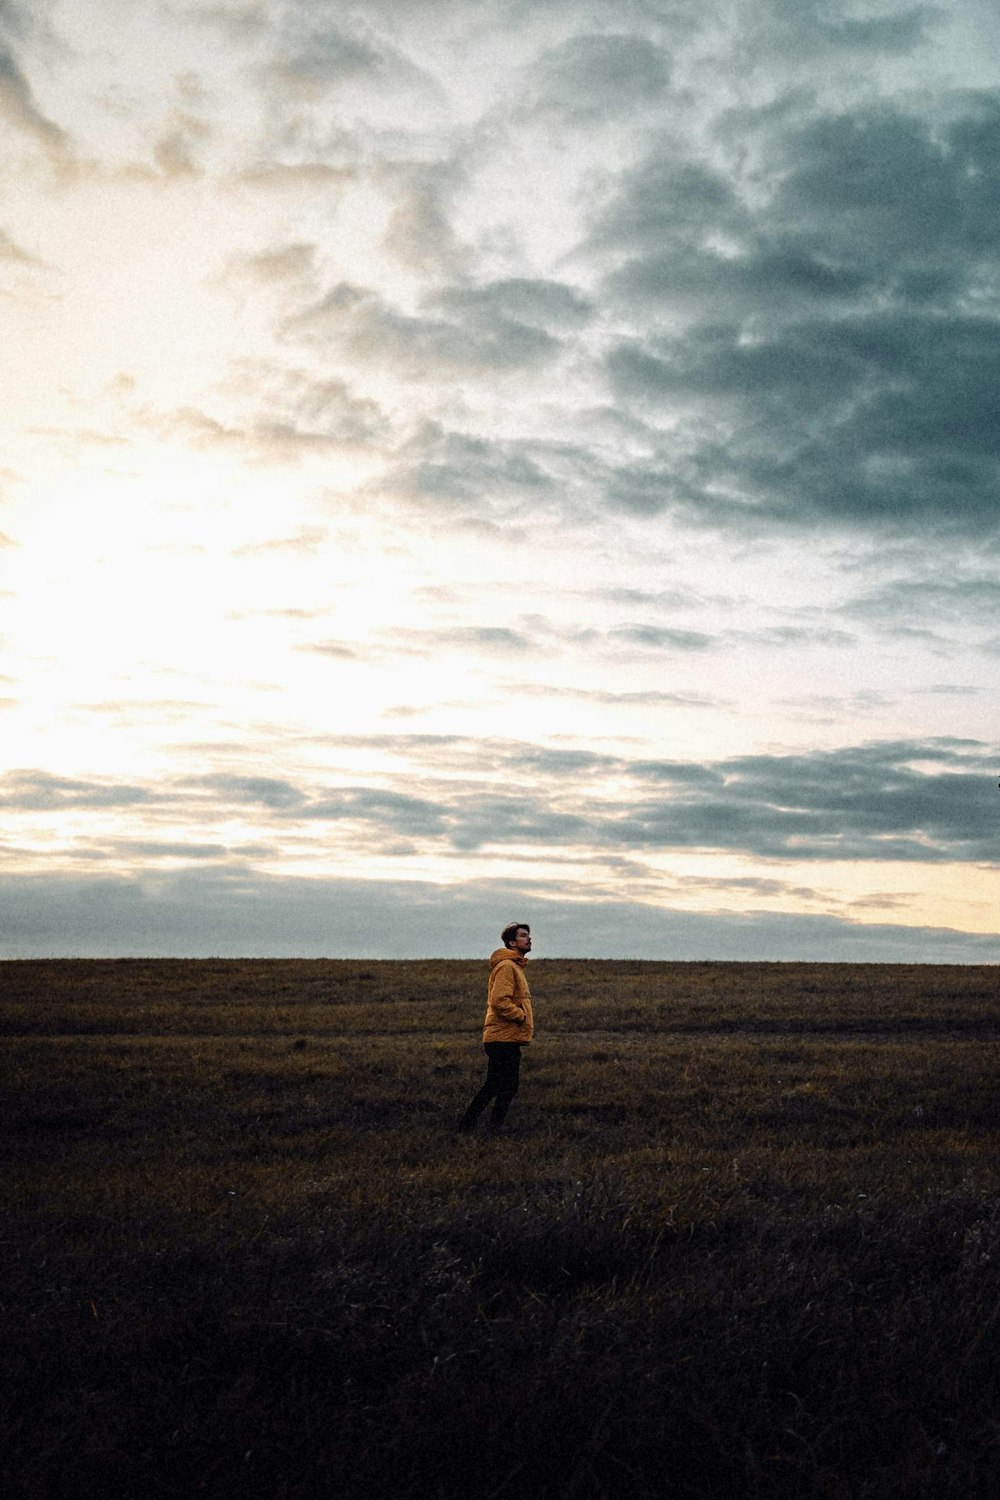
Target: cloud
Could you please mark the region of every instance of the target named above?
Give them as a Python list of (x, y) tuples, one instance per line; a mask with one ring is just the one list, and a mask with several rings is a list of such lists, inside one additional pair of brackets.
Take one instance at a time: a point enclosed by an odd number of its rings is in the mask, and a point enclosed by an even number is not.
[(352, 185), (358, 180), (358, 171), (353, 165), (333, 164), (326, 161), (309, 159), (292, 161), (264, 159), (244, 168), (235, 175), (234, 181), (249, 188), (311, 196), (315, 191), (329, 192)]
[(763, 524), (857, 526), (899, 531), (992, 535), (998, 526), (994, 498), (1000, 471), (1000, 323), (988, 318), (872, 313), (827, 323), (813, 320), (745, 338), (738, 327), (704, 326), (680, 338), (648, 345), (622, 343), (608, 358), (608, 374), (622, 397), (651, 409), (701, 407), (698, 426), (671, 438), (661, 458), (623, 467), (611, 475), (606, 492), (611, 503), (648, 515), (671, 507), (695, 520), (738, 528)]
[(312, 7), (290, 5), (283, 10), (275, 37), (273, 58), (264, 70), (283, 96), (291, 95), (301, 101), (319, 100), (331, 92), (339, 94), (342, 101), (355, 98), (350, 86), (361, 85), (377, 97), (384, 91), (406, 91), (439, 103), (443, 93), (431, 74), (414, 64), (401, 50), (369, 26), (358, 12), (344, 22), (330, 20)]
[(0, 775), (0, 805), (13, 811), (63, 811), (80, 808), (114, 808), (133, 807), (154, 801), (154, 793), (148, 788), (133, 784), (106, 780), (65, 777), (39, 770), (15, 770)]
[(372, 38), (363, 36), (358, 29), (352, 32), (341, 26), (325, 24), (310, 28), (309, 35), (289, 41), (286, 55), (271, 66), (283, 84), (296, 86), (307, 95), (319, 89), (325, 89), (347, 79), (384, 73), (389, 59), (385, 50)]
[[(934, 862), (965, 859), (994, 864), (998, 858), (992, 833), (1000, 752), (977, 742), (936, 739), (865, 744), (833, 751), (736, 757), (705, 763), (599, 757), (580, 760), (540, 747), (501, 747), (497, 752), (501, 765), (520, 779), (517, 799), (499, 793), (492, 784), (434, 782), (436, 799), (449, 839), (459, 847), (537, 841), (553, 846), (579, 844), (595, 849), (722, 849), (768, 859)], [(597, 796), (579, 778), (592, 770), (609, 773), (628, 789), (621, 794)]]
[[(995, 842), (988, 831), (994, 811), (996, 755), (974, 742), (933, 741), (868, 744), (843, 750), (796, 755), (735, 757), (706, 768), (714, 774), (707, 784), (665, 799), (637, 801), (612, 827), (625, 842), (739, 849), (766, 858), (927, 861), (966, 859), (996, 862)], [(668, 782), (674, 778), (669, 767), (662, 773)]]
[(350, 646), (343, 642), (334, 640), (328, 640), (299, 645), (297, 649), (339, 660), (351, 661), (360, 660), (370, 660), (370, 652), (361, 653), (355, 646)]
[(206, 121), (185, 111), (173, 110), (170, 114), (164, 131), (155, 142), (153, 149), (154, 162), (164, 178), (172, 180), (201, 176), (204, 170), (195, 157), (198, 147), (211, 139), (213, 131)]
[(318, 301), (287, 320), (284, 326), (285, 337), (316, 347), (336, 349), (363, 365), (388, 368), (398, 378), (412, 381), (433, 378), (445, 381), (522, 369), (533, 369), (553, 360), (561, 348), (560, 341), (545, 330), (510, 317), (484, 318), (478, 306), (448, 308), (450, 315), (407, 314), (395, 308), (372, 289), (341, 281)]
[(318, 248), (314, 242), (291, 242), (266, 251), (235, 256), (230, 263), (230, 271), (244, 276), (264, 286), (312, 279), (315, 274)]
[[(498, 926), (511, 909), (527, 912), (532, 923), (537, 955), (675, 960), (988, 963), (1000, 961), (1000, 934), (970, 934), (944, 928), (862, 924), (838, 917), (761, 913), (697, 913), (605, 899), (588, 899), (578, 890), (559, 897), (541, 883), (473, 879), (458, 887), (417, 882), (280, 878), (199, 866), (142, 877), (0, 876), (0, 952), (6, 957), (214, 957), (483, 958), (496, 944)], [(536, 977), (540, 994), (544, 987), (543, 968)]]
[(46, 264), (41, 259), (24, 249), (4, 231), (0, 228), (0, 264), (4, 264), (37, 268), (43, 268)]
[(776, 625), (731, 632), (730, 640), (760, 645), (775, 649), (793, 649), (813, 645), (841, 648), (849, 648), (858, 646), (857, 635), (834, 627), (811, 624), (801, 625)]
[(700, 651), (708, 649), (716, 644), (716, 639), (704, 632), (676, 629), (649, 624), (616, 626), (608, 634), (611, 641), (621, 640), (627, 643), (658, 650), (665, 649), (685, 651)]
[(469, 247), (460, 241), (455, 232), (453, 220), (454, 199), (465, 183), (465, 175), (458, 160), (388, 163), (375, 171), (374, 178), (392, 193), (393, 207), (381, 244), (383, 250), (407, 267), (425, 275), (462, 276), (469, 271), (473, 258)]
[(674, 629), (656, 624), (631, 623), (602, 630), (588, 624), (557, 624), (543, 615), (512, 616), (510, 625), (470, 624), (443, 625), (432, 628), (414, 628), (384, 633), (382, 638), (389, 647), (410, 654), (439, 655), (443, 653), (458, 653), (473, 660), (480, 655), (519, 655), (529, 653), (537, 657), (557, 651), (573, 651), (586, 646), (592, 655), (602, 654), (616, 660), (652, 652), (701, 652), (717, 647), (724, 638), (692, 630)]
[[(323, 527), (302, 527), (295, 535), (270, 539), (261, 542), (246, 544), (233, 549), (233, 556), (237, 557), (272, 554), (276, 552), (284, 552), (306, 554), (316, 551), (327, 538), (328, 532)], [(270, 616), (293, 619), (312, 619), (319, 612), (290, 608), (282, 610), (265, 612)]]
[(363, 822), (375, 826), (384, 834), (403, 835), (410, 838), (439, 836), (445, 829), (445, 808), (439, 803), (386, 789), (367, 787), (351, 787), (338, 790), (332, 795), (320, 796), (303, 809), (301, 815), (310, 820)]
[(880, 15), (856, 16), (851, 8), (837, 0), (767, 0), (760, 8), (762, 15), (757, 23), (771, 47), (776, 47), (793, 56), (821, 58), (830, 54), (906, 55), (928, 40), (930, 29), (946, 14), (940, 6), (920, 5)]
[(436, 630), (406, 631), (400, 638), (424, 646), (426, 654), (435, 656), (444, 651), (452, 651), (467, 655), (519, 655), (535, 649), (536, 644), (528, 633), (506, 627), (484, 625), (444, 627)]
[(28, 10), (4, 0), (0, 8), (0, 119), (40, 145), (53, 162), (66, 166), (70, 158), (70, 136), (40, 109), (17, 56), (35, 23)]
[(435, 422), (425, 422), (391, 457), (387, 470), (368, 487), (374, 495), (384, 495), (474, 520), (511, 522), (519, 516), (539, 517), (547, 506), (561, 507), (563, 502), (559, 486), (559, 472), (585, 456), (554, 452), (547, 445), (522, 439), (505, 440), (446, 430)]
[(193, 20), (212, 26), (219, 27), (238, 40), (256, 38), (267, 31), (268, 17), (268, 8), (264, 0), (230, 0), (230, 3), (192, 5), (185, 13)]
[[(554, 847), (584, 844), (594, 849), (721, 849), (770, 859), (934, 862), (963, 859), (993, 864), (998, 860), (992, 831), (1000, 753), (975, 741), (935, 740), (867, 743), (834, 751), (733, 757), (715, 762), (640, 760), (515, 744), (496, 747), (495, 774), (477, 784), (463, 775), (454, 780), (438, 763), (421, 796), (387, 796), (382, 788), (311, 789), (306, 800), (283, 803), (281, 812), (296, 816), (358, 817), (400, 835), (442, 837), (461, 849), (538, 842)], [(419, 757), (429, 754), (431, 764), (454, 755), (454, 742), (413, 738), (409, 742)], [(591, 773), (611, 774), (626, 790), (597, 796), (587, 782)], [(481, 778), (491, 762), (480, 746), (474, 758)], [(518, 795), (501, 790), (504, 777), (518, 776)]]
[(447, 123), (449, 94), (434, 73), (413, 60), (399, 44), (407, 27), (377, 28), (360, 9), (334, 16), (330, 7), (292, 5), (273, 10), (256, 71), (267, 98), (276, 142), (300, 141), (322, 149), (325, 141), (343, 141), (345, 133), (398, 133), (404, 118), (411, 129), (421, 123), (430, 129)]
[(186, 779), (182, 784), (197, 791), (216, 794), (223, 803), (258, 805), (274, 810), (302, 809), (306, 803), (306, 795), (288, 781), (280, 778), (239, 775), (219, 772)]
[(158, 860), (163, 859), (202, 860), (215, 861), (228, 859), (230, 851), (226, 845), (215, 843), (199, 843), (190, 841), (138, 840), (116, 840), (111, 847), (116, 857), (130, 859), (136, 858)]
[(530, 69), (527, 88), (528, 114), (556, 113), (575, 125), (601, 121), (610, 115), (631, 114), (661, 96), (669, 84), (668, 58), (662, 49), (640, 34), (593, 33), (576, 35), (539, 56)]
[(852, 617), (896, 631), (908, 626), (918, 626), (928, 621), (959, 627), (993, 625), (1000, 613), (1000, 578), (983, 570), (974, 572), (957, 570), (942, 578), (936, 569), (929, 573), (918, 564), (911, 576), (891, 580), (854, 597), (842, 607), (842, 612)]
[(744, 529), (770, 525), (856, 527), (910, 533), (994, 534), (998, 524), (993, 500), (1000, 472), (1000, 313), (993, 293), (1000, 196), (1000, 92), (954, 95), (918, 114), (887, 100), (850, 110), (749, 124), (754, 179), (679, 155), (675, 143), (653, 145), (645, 161), (624, 175), (613, 198), (597, 211), (585, 254), (613, 261), (601, 291), (638, 329), (608, 350), (604, 367), (619, 402), (662, 432), (647, 456), (610, 466), (604, 489), (610, 505), (650, 516), (666, 510), (706, 524)]
[(196, 406), (186, 406), (168, 414), (143, 411), (141, 421), (166, 435), (182, 439), (194, 446), (245, 449), (254, 457), (275, 463), (293, 463), (313, 453), (370, 451), (385, 439), (389, 429), (386, 417), (375, 400), (356, 395), (344, 381), (255, 361), (239, 364), (211, 398), (220, 416)]
[(446, 288), (428, 298), (429, 305), (473, 324), (485, 327), (505, 321), (547, 330), (573, 329), (584, 326), (594, 314), (593, 304), (582, 292), (563, 282), (541, 278), (513, 277), (494, 280), (477, 286), (463, 285)]
[(518, 692), (532, 696), (556, 699), (568, 698), (610, 706), (658, 707), (667, 706), (686, 708), (714, 708), (725, 706), (725, 700), (707, 695), (686, 692), (648, 691), (626, 691), (622, 692), (598, 689), (578, 688), (535, 683), (531, 684), (511, 684)]
[[(129, 840), (183, 845), (182, 829), (194, 844), (229, 847), (227, 831), (236, 810), (256, 823), (258, 842), (279, 844), (293, 834), (301, 853), (318, 852), (323, 824), (333, 828), (342, 853), (355, 846), (383, 857), (528, 857), (528, 850), (544, 851), (547, 860), (608, 861), (698, 850), (778, 863), (998, 864), (994, 833), (1000, 749), (972, 740), (945, 739), (875, 742), (828, 751), (733, 756), (715, 761), (647, 760), (576, 748), (429, 735), (342, 737), (328, 744), (350, 763), (376, 749), (395, 767), (358, 785), (350, 780), (301, 780), (228, 771), (168, 779), (147, 785), (20, 771), (0, 779), (0, 806), (39, 829), (70, 812), (77, 814), (72, 837), (58, 824), (63, 857), (104, 859), (107, 834), (122, 838), (119, 816), (127, 812)], [(159, 832), (164, 814), (170, 815), (167, 839)]]
[[(715, 166), (679, 155), (677, 143), (672, 139), (652, 147), (638, 165), (617, 177), (612, 199), (594, 212), (592, 228), (583, 248), (602, 259), (611, 251), (619, 258), (625, 254), (624, 268), (613, 273), (604, 288), (621, 302), (653, 302), (668, 296), (674, 310), (686, 291), (707, 296), (720, 269), (725, 274), (726, 259), (714, 245), (740, 243), (753, 231), (753, 215), (743, 204), (734, 184)], [(714, 289), (723, 289), (718, 278)]]
[(0, 118), (41, 146), (54, 161), (65, 164), (71, 157), (69, 134), (43, 113), (12, 49), (0, 40)]

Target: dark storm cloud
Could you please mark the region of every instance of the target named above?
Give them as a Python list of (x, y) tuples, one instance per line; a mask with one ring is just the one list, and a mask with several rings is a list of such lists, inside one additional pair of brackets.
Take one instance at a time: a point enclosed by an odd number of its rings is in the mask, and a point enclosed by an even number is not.
[(341, 281), (318, 301), (285, 322), (285, 336), (316, 347), (335, 349), (365, 365), (387, 366), (397, 376), (411, 380), (430, 378), (451, 380), (518, 369), (532, 369), (551, 361), (561, 349), (560, 341), (545, 330), (513, 317), (491, 316), (474, 301), (461, 306), (453, 302), (445, 315), (413, 315), (401, 312), (371, 289)]
[(550, 886), (528, 881), (468, 881), (458, 888), (419, 882), (281, 878), (219, 869), (211, 865), (146, 877), (0, 876), (0, 955), (11, 958), (42, 956), (253, 957), (309, 956), (410, 958), (483, 956), (496, 945), (498, 922), (512, 909), (530, 914), (538, 955), (689, 960), (793, 960), (864, 962), (996, 963), (1000, 957), (1000, 934), (969, 934), (942, 928), (860, 924), (837, 917), (688, 912), (590, 897), (587, 890), (571, 886), (555, 897)]
[(675, 160), (666, 148), (656, 148), (597, 217), (591, 253), (626, 255), (604, 282), (605, 295), (636, 319), (644, 313), (650, 330), (620, 341), (607, 355), (606, 370), (619, 399), (655, 421), (662, 412), (676, 425), (657, 450), (606, 475), (609, 503), (646, 515), (670, 508), (707, 522), (740, 527), (772, 522), (994, 532), (1000, 463), (1000, 306), (995, 291), (1000, 204), (1000, 93), (952, 96), (930, 119), (885, 104), (762, 130), (756, 143), (762, 161), (753, 198), (717, 167)]

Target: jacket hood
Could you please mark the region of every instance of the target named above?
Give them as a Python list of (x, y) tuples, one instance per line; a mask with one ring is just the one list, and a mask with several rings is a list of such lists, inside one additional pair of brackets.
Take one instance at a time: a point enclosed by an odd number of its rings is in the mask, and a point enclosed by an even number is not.
[(513, 950), (509, 949), (505, 947), (501, 947), (493, 952), (490, 958), (490, 964), (491, 972), (502, 960), (510, 960), (518, 964), (523, 967), (526, 961), (526, 955), (522, 955)]

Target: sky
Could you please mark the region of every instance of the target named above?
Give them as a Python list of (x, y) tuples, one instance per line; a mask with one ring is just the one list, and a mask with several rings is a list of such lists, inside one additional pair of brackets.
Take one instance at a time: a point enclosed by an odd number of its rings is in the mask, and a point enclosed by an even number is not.
[(490, 951), (506, 921), (530, 921), (537, 957), (1000, 962), (1000, 507), (1000, 17), (992, 0), (359, 0), (0, 0), (0, 956), (471, 956)]

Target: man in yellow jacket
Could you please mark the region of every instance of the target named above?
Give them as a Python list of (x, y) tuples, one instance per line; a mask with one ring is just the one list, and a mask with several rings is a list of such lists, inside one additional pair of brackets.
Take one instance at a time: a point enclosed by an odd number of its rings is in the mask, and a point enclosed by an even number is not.
[(530, 926), (525, 923), (510, 923), (501, 931), (503, 946), (491, 955), (487, 1007), (484, 1024), (483, 1039), (487, 1060), (486, 1079), (461, 1118), (458, 1127), (461, 1132), (470, 1132), (489, 1101), (493, 1100), (489, 1129), (496, 1132), (502, 1126), (511, 1102), (518, 1091), (521, 1049), (533, 1040), (532, 1002), (525, 972), (527, 956), (531, 949)]

